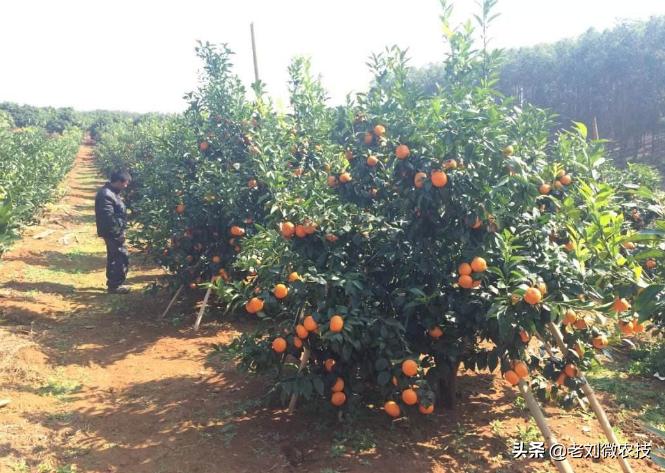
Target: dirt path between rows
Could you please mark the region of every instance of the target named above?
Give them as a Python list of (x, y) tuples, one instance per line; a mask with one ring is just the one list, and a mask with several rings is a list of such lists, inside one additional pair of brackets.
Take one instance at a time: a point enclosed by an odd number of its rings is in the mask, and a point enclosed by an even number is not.
[[(131, 473), (220, 472), (284, 472), (294, 470), (319, 473), (352, 472), (474, 472), (546, 472), (555, 470), (544, 460), (512, 460), (509, 439), (538, 440), (526, 413), (515, 402), (515, 393), (491, 375), (464, 376), (460, 383), (461, 402), (459, 410), (391, 425), (384, 414), (362, 414), (354, 424), (338, 422), (332, 410), (303, 408), (292, 419), (279, 407), (261, 402), (267, 384), (238, 370), (228, 351), (213, 351), (214, 345), (225, 345), (246, 326), (244, 321), (208, 322), (197, 335), (190, 328), (194, 306), (186, 303), (175, 309), (169, 321), (156, 321), (169, 296), (164, 289), (154, 293), (143, 290), (152, 283), (162, 281), (163, 273), (134, 254), (128, 283), (134, 291), (127, 296), (105, 294), (105, 255), (102, 241), (95, 236), (93, 208), (94, 192), (103, 183), (93, 165), (92, 148), (84, 144), (64, 185), (64, 197), (49, 209), (39, 225), (31, 226), (0, 262), (0, 398), (12, 401), (0, 410), (0, 472), (127, 472)], [(601, 432), (595, 423), (582, 416), (547, 410), (562, 441), (598, 442)], [(596, 462), (576, 461), (576, 471), (617, 472), (617, 464), (609, 460)], [(638, 471), (657, 471), (641, 461)]]

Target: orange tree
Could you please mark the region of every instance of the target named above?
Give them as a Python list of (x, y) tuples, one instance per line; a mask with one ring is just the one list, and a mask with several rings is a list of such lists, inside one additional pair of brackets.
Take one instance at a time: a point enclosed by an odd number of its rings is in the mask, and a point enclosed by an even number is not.
[[(255, 102), (246, 101), (244, 89), (231, 70), (230, 51), (205, 44), (196, 50), (206, 65), (200, 89), (187, 96), (191, 106), (183, 116), (101, 135), (100, 161), (129, 165), (139, 184), (132, 199), (136, 228), (132, 238), (185, 283), (194, 286), (216, 275), (216, 293), (229, 307), (258, 318), (257, 330), (239, 338), (244, 364), (254, 369), (277, 369), (282, 396), (326, 397), (335, 407), (370, 399), (381, 402), (393, 417), (416, 405), (423, 414), (431, 412), (434, 404), (454, 405), (454, 379), (460, 365), (473, 370), (500, 368), (511, 384), (529, 375), (538, 395), (571, 404), (579, 393), (578, 369), (588, 369), (596, 351), (606, 346), (609, 327), (602, 314), (617, 319), (617, 327), (624, 335), (645, 329), (640, 320), (662, 313), (660, 267), (647, 262), (661, 258), (661, 199), (646, 189), (651, 178), (644, 168), (620, 172), (603, 160), (600, 142), (589, 144), (582, 124), (550, 141), (548, 113), (534, 108), (519, 109), (494, 91), (496, 54), (473, 48), (473, 28), (451, 28), (449, 7), (444, 5), (444, 29), (450, 50), (439, 93), (426, 95), (409, 81), (407, 56), (396, 47), (372, 58), (375, 79), (369, 90), (338, 109), (327, 108), (325, 92), (305, 59), (296, 59), (290, 67), (290, 113), (278, 114), (258, 83)], [(572, 351), (567, 356), (532, 353), (534, 334), (553, 345), (547, 323), (558, 323)], [(492, 15), (493, 1), (487, 0), (478, 19), (484, 33)]]
[[(326, 396), (336, 407), (368, 395), (382, 401), (389, 415), (400, 415), (401, 407), (418, 404), (420, 412), (429, 413), (435, 400), (449, 406), (454, 403), (454, 379), (461, 362), (468, 369), (500, 368), (512, 384), (531, 373), (539, 395), (571, 404), (579, 391), (578, 368), (589, 368), (595, 350), (607, 346), (606, 327), (595, 319), (599, 311), (629, 319), (632, 331), (644, 329), (633, 317), (629, 299), (653, 281), (639, 271), (639, 257), (626, 253), (625, 242), (649, 238), (632, 230), (621, 215), (621, 205), (639, 197), (628, 185), (623, 194), (616, 191), (617, 173), (602, 159), (597, 145), (589, 146), (583, 125), (548, 143), (549, 116), (536, 108), (521, 110), (492, 90), (495, 55), (484, 50), (473, 52), (472, 28), (452, 29), (447, 22), (451, 9), (444, 7), (444, 25), (451, 50), (446, 65), (446, 79), (437, 94), (427, 97), (409, 82), (405, 54), (395, 48), (373, 58), (375, 81), (369, 91), (332, 115), (323, 104), (325, 97), (318, 82), (300, 69), (292, 69), (292, 113), (278, 125), (291, 133), (263, 133), (260, 155), (275, 168), (265, 180), (273, 199), (263, 225), (245, 244), (237, 266), (245, 270), (259, 267), (245, 310), (261, 319), (258, 332), (240, 338), (245, 364), (255, 369), (279, 367), (281, 395)], [(560, 323), (572, 350), (569, 355), (536, 356), (528, 350), (533, 334), (551, 341), (547, 323)], [(492, 2), (485, 2), (481, 25), (490, 19)], [(300, 373), (288, 362), (304, 352)], [(303, 154), (302, 144), (315, 146)], [(298, 162), (296, 174), (288, 166)]]
[(252, 131), (259, 126), (259, 118), (253, 111), (261, 108), (244, 100), (246, 92), (239, 79), (232, 73), (231, 52), (226, 46), (215, 46), (206, 43), (198, 45), (196, 52), (204, 64), (201, 83), (197, 90), (186, 95), (190, 107), (182, 116), (145, 119), (132, 126), (126, 122), (111, 126), (104, 131), (97, 151), (98, 159), (106, 171), (119, 167), (130, 169), (135, 180), (129, 195), (134, 225), (131, 237), (134, 244), (144, 249), (162, 265), (174, 273), (178, 284), (185, 284), (193, 289), (215, 277), (231, 280), (231, 264), (240, 248), (244, 237), (263, 210), (264, 190), (256, 181), (253, 162), (258, 151), (252, 140)]

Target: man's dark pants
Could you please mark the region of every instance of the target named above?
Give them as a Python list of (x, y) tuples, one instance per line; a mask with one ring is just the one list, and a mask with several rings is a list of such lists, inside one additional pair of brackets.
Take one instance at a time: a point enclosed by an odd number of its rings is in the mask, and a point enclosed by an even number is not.
[(129, 258), (128, 251), (124, 244), (124, 238), (112, 238), (108, 237), (104, 238), (107, 250), (107, 265), (106, 269), (107, 285), (109, 289), (115, 289), (122, 285), (125, 282), (128, 270)]

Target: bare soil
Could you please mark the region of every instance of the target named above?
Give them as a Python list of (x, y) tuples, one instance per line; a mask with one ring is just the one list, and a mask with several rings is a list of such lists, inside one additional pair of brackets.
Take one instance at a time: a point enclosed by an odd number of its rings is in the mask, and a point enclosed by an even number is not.
[[(538, 440), (538, 433), (517, 399), (517, 393), (492, 373), (460, 373), (457, 411), (440, 411), (429, 417), (412, 416), (411, 420), (392, 422), (382, 412), (363, 412), (355, 421), (339, 421), (334, 411), (303, 406), (291, 417), (280, 404), (265, 401), (267, 380), (241, 372), (231, 357), (213, 350), (214, 345), (225, 345), (251, 324), (240, 319), (222, 322), (206, 319), (198, 334), (190, 329), (195, 308), (190, 299), (176, 307), (168, 320), (157, 320), (170, 298), (167, 290), (145, 291), (152, 283), (164, 283), (164, 273), (134, 253), (128, 282), (134, 291), (127, 296), (105, 294), (105, 255), (102, 241), (94, 234), (93, 195), (102, 182), (93, 165), (91, 146), (80, 148), (75, 167), (64, 184), (64, 198), (50, 206), (40, 224), (29, 228), (0, 263), (0, 398), (11, 402), (0, 410), (0, 472), (118, 472), (127, 473), (210, 472), (355, 472), (556, 472), (547, 459), (512, 460), (510, 447), (515, 439)], [(546, 408), (554, 433), (564, 444), (605, 442), (597, 422), (583, 413)], [(605, 396), (600, 396), (609, 416), (630, 443), (649, 440), (627, 413)], [(614, 460), (572, 460), (576, 472), (620, 472)], [(636, 472), (660, 471), (648, 460), (631, 460)], [(54, 232), (35, 240), (48, 229)]]

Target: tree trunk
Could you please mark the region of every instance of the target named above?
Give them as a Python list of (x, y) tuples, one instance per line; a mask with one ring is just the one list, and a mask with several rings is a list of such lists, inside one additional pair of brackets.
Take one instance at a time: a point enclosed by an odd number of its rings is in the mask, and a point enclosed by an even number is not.
[(460, 363), (459, 361), (452, 362), (448, 360), (442, 360), (437, 362), (437, 364), (441, 370), (441, 375), (439, 383), (439, 396), (441, 405), (447, 409), (455, 409), (456, 403), (456, 378)]

